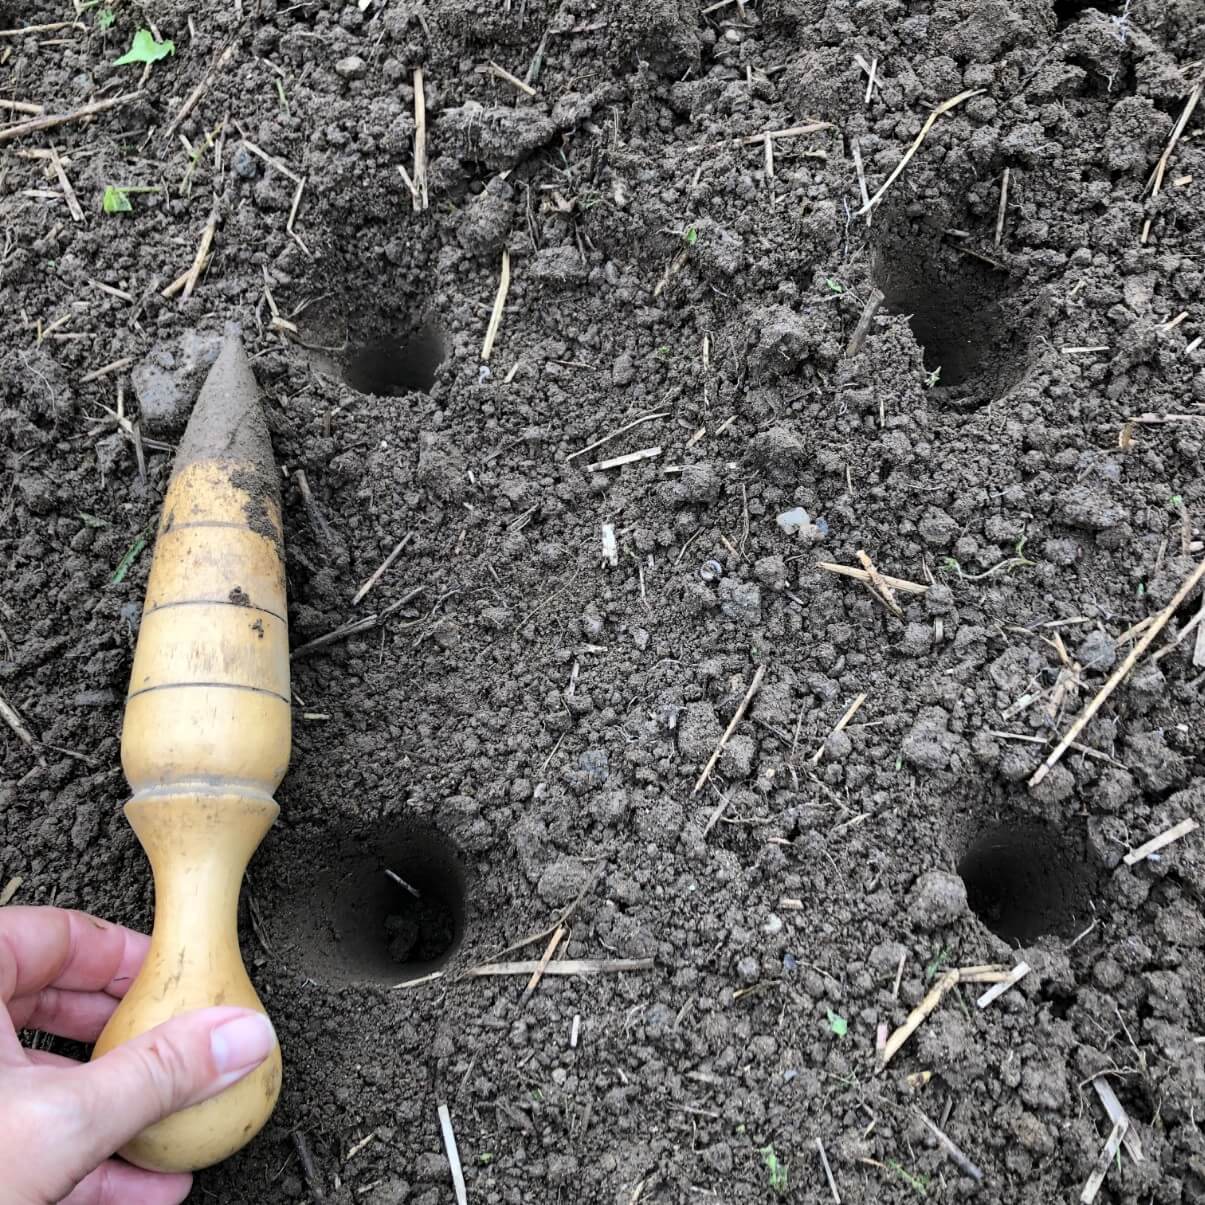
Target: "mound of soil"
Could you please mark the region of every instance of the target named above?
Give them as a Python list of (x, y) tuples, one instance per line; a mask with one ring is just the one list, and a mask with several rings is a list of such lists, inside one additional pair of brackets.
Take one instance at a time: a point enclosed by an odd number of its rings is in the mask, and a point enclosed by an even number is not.
[[(1107, 1076), (1142, 1145), (1110, 1165), (1098, 1201), (1204, 1202), (1205, 843), (1198, 831), (1129, 866), (1123, 855), (1184, 819), (1205, 820), (1204, 659), (1196, 590), (1039, 786), (1028, 779), (1200, 561), (1205, 383), (1201, 108), (1177, 125), (1199, 91), (1205, 32), (1198, 1), (765, 0), (702, 5), (681, 0), (171, 4), (69, 10), (34, 0), (19, 20), (69, 25), (0, 41), (5, 96), (58, 113), (139, 89), (129, 102), (5, 146), (0, 373), (0, 689), (39, 743), (0, 725), (0, 886), (20, 877), (15, 900), (77, 906), (145, 927), (152, 903), (146, 863), (121, 814), (120, 724), (155, 520), (187, 410), (225, 324), (241, 324), (262, 392), (283, 483), (296, 701), (294, 759), (244, 897), (247, 962), (280, 1033), (287, 1076), (278, 1112), (254, 1144), (197, 1179), (193, 1200), (434, 1205), (454, 1199), (436, 1109), (448, 1104), (472, 1202), (827, 1201), (821, 1143), (842, 1202), (1077, 1200), (1113, 1127), (1091, 1082)], [(951, 968), (1025, 960), (1031, 973), (982, 1010), (982, 984), (955, 985), (885, 1069), (875, 1047)], [(559, 916), (568, 931), (554, 958), (652, 960), (643, 970), (546, 977), (525, 1001), (526, 974), (464, 977), (483, 960), (540, 958)], [(148, 19), (176, 51), (148, 68), (111, 65)], [(890, 599), (817, 563), (859, 567), (859, 551), (903, 583)], [(694, 787), (761, 667), (765, 676), (703, 787)], [(211, 219), (212, 249), (190, 295), (163, 292), (193, 264)], [(408, 531), (411, 541), (360, 605), (351, 598)], [(101, 212), (108, 185), (126, 189), (130, 213)], [(983, 1173), (948, 1158), (926, 1117)]]

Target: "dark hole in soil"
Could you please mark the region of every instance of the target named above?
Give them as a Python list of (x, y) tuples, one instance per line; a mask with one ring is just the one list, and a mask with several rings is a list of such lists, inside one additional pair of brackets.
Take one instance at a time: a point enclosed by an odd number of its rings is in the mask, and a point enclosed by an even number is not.
[(416, 330), (404, 336), (389, 336), (358, 345), (352, 344), (342, 358), (342, 376), (348, 385), (360, 392), (384, 396), (395, 396), (410, 392), (429, 392), (435, 381), (437, 372), (445, 357), (445, 346), (441, 331), (433, 321), (428, 320)]
[(1059, 29), (1078, 19), (1081, 15), (1090, 9), (1095, 9), (1099, 12), (1109, 14), (1121, 12), (1121, 3), (1105, 0), (1054, 0), (1053, 9)]
[(1011, 288), (1007, 275), (933, 238), (908, 233), (885, 235), (875, 255), (874, 280), (883, 293), (886, 312), (907, 315), (910, 328), (922, 350), (924, 369), (933, 376), (932, 387), (952, 396), (986, 401), (1003, 393), (1018, 380), (1024, 369), (1026, 338), (1013, 327), (1003, 304)]
[(1082, 847), (1050, 825), (1029, 821), (998, 825), (974, 834), (956, 868), (965, 883), (970, 906), (989, 929), (1006, 941), (1026, 944), (1044, 935), (1073, 936), (1082, 931), (1091, 916), (1090, 899), (1097, 876)]
[(443, 967), (457, 951), (464, 935), (466, 908), (466, 872), (457, 845), (431, 825), (396, 823), (325, 858), (326, 865), (304, 897), (294, 900), (281, 920), (291, 928), (303, 966), (317, 980), (331, 982), (366, 981), (394, 984), (415, 979)]

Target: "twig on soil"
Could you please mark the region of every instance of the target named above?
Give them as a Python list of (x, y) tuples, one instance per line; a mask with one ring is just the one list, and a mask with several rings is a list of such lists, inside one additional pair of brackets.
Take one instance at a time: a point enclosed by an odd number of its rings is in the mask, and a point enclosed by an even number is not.
[[(547, 963), (542, 974), (565, 976), (646, 971), (654, 968), (655, 963), (653, 957), (634, 959), (568, 959)], [(541, 966), (540, 960), (523, 960), (482, 964), (464, 971), (464, 978), (490, 976), (530, 975)]]
[(560, 925), (554, 932), (547, 945), (520, 998), (519, 1005), (525, 1005), (536, 989), (556, 951), (566, 934), (566, 926)]
[(44, 106), (31, 103), (8, 99), (0, 99), (0, 109), (8, 109), (14, 112), (24, 113), (35, 116), (42, 115), (45, 111)]
[(320, 1202), (326, 1199), (321, 1180), (305, 1137), (300, 1131), (293, 1131), (292, 1136), (307, 1186), (315, 1199)]
[[(247, 137), (239, 126), (242, 145), (274, 169), (295, 183), (296, 187), (286, 225), (286, 231), (301, 248), (307, 256), (312, 255), (307, 245), (295, 229), (295, 223), (307, 177), (299, 175), (278, 159), (270, 155)], [(220, 153), (218, 157), (220, 164)]]
[(870, 212), (904, 170), (921, 145), (933, 126), (940, 117), (965, 101), (982, 93), (985, 89), (971, 89), (963, 92), (943, 102), (929, 115), (916, 138), (904, 155), (900, 162), (877, 191), (854, 215), (858, 217)]
[(890, 611), (898, 617), (902, 617), (903, 613), (901, 608), (895, 598), (890, 586), (876, 569), (870, 557), (864, 550), (858, 549), (856, 555), (869, 579), (868, 583), (874, 593), (880, 598)]
[(916, 1112), (921, 1120), (938, 1141), (940, 1145), (949, 1158), (968, 1176), (977, 1182), (982, 1182), (984, 1177), (982, 1170), (967, 1157), (963, 1151), (917, 1106)]
[(61, 186), (68, 208), (73, 220), (78, 223), (84, 221), (84, 214), (74, 190), (67, 175), (61, 158), (57, 151), (52, 147), (49, 152), (49, 159)]
[(427, 126), (423, 68), (415, 67), (413, 76), (415, 135), (414, 158), (414, 197), (413, 208), (417, 211), (425, 211), (429, 204), (427, 173)]
[(1186, 579), (1167, 606), (1153, 620), (1142, 636), (1092, 700), (1088, 704), (1072, 724), (1063, 738), (1028, 781), (1031, 788), (1038, 785), (1059, 761), (1111, 694), (1130, 672), (1138, 660), (1170, 620), (1180, 606), (1205, 576), (1205, 561), (1202, 561)]
[(443, 1140), (446, 1150), (453, 1182), (457, 1205), (467, 1205), (467, 1194), (463, 1171), (447, 1104), (440, 1103), (437, 1110)]
[(1006, 167), (1003, 172), (994, 240), (994, 245), (999, 247), (1002, 240), (1007, 206), (1011, 169)]
[[(827, 572), (852, 578), (867, 583), (871, 582), (871, 576), (866, 570), (834, 563), (824, 562), (817, 562), (816, 567)], [(907, 593), (920, 594), (928, 593), (928, 585), (921, 584), (879, 573), (879, 578), (893, 590)]]
[(1002, 995), (1009, 990), (1030, 972), (1031, 968), (1026, 962), (1021, 961), (1002, 979), (993, 985), (976, 1000), (977, 1007), (981, 1010), (986, 1008)]
[(816, 1143), (824, 1173), (835, 1205), (841, 1205), (841, 1199), (821, 1137), (816, 1137)]
[(85, 119), (100, 113), (128, 104), (145, 96), (145, 91), (137, 90), (120, 96), (92, 102), (68, 113), (42, 115), (25, 122), (13, 125), (0, 129), (0, 143), (20, 138), (32, 133)]
[(956, 969), (948, 971), (942, 975), (921, 1001), (909, 1014), (906, 1020), (889, 1038), (882, 1056), (882, 1066), (886, 1066), (913, 1033), (936, 1008), (945, 994), (959, 983), (959, 974)]
[(867, 697), (867, 692), (862, 692), (853, 700), (845, 712), (811, 757), (811, 764), (817, 765), (821, 759), (828, 740), (832, 736), (842, 731), (851, 721), (854, 716), (864, 703)]
[(497, 78), (502, 80), (529, 97), (535, 97), (537, 93), (535, 88), (511, 73), (491, 59), (488, 63), (489, 70)]
[(571, 1049), (576, 1049), (578, 1045), (580, 1032), (581, 1018), (580, 1014), (575, 1014), (572, 1022), (570, 1034), (569, 1043)]
[(218, 212), (216, 202), (205, 227), (192, 265), (183, 286), (183, 299), (188, 300), (192, 294), (208, 259), (216, 232), (218, 217)]
[(0, 38), (10, 38), (23, 37), (34, 34), (55, 32), (69, 28), (86, 29), (82, 23), (74, 20), (41, 24), (11, 29), (0, 30)]
[(657, 457), (662, 454), (663, 448), (658, 445), (587, 465), (586, 469), (590, 472), (599, 472), (622, 466), (627, 464)]
[(1081, 1193), (1081, 1205), (1091, 1205), (1097, 1196), (1128, 1129), (1128, 1117), (1124, 1117), (1116, 1122), (1100, 1154), (1093, 1170)]
[(1132, 866), (1144, 860), (1151, 855), (1196, 830), (1200, 826), (1194, 818), (1186, 818), (1138, 847), (1124, 856), (1123, 861), (1128, 866)]
[(717, 747), (706, 764), (692, 790), (692, 795), (697, 794), (705, 783), (719, 759), (727, 743), (743, 718), (747, 708), (758, 689), (766, 671), (766, 665), (762, 664), (758, 668), (746, 693), (721, 738)]
[[(21, 741), (36, 750), (39, 743), (25, 724), (21, 716), (12, 705), (8, 703), (2, 692), (0, 692), (0, 715)], [(47, 765), (44, 758), (40, 753), (34, 752), (41, 766)]]
[(389, 605), (380, 612), (350, 621), (323, 635), (293, 650), (290, 655), (294, 660), (324, 647), (378, 626), (397, 611), (424, 591), (425, 586), (419, 586)]
[(883, 293), (875, 287), (862, 312), (846, 350), (846, 355), (852, 357), (860, 351), (867, 337), (876, 316), (885, 298)]
[(24, 878), (20, 875), (11, 877), (0, 892), (0, 907), (7, 906), (14, 897), (24, 882)]
[[(182, 290), (192, 275), (192, 268), (190, 267), (162, 290), (160, 296), (168, 301)], [(202, 272), (208, 264), (210, 258), (207, 257), (205, 262), (202, 266)]]
[(750, 145), (767, 141), (789, 139), (836, 127), (830, 122), (814, 122), (808, 124), (766, 131), (722, 141), (718, 143), (706, 144), (705, 149), (730, 145)]
[[(1161, 155), (1146, 186), (1150, 190), (1152, 202), (1159, 195), (1167, 167), (1178, 143), (1194, 111), (1201, 99), (1205, 85), (1204, 81), (1197, 83), (1189, 94), (1185, 105), (1171, 133), (1167, 146)], [(1144, 245), (1148, 240), (1152, 220), (1148, 218), (1144, 223), (1140, 241)]]
[(502, 252), (500, 281), (483, 344), (481, 355), (481, 361), (488, 363), (501, 325), (506, 299), (510, 285), (510, 260), (509, 251), (505, 249)]
[(189, 115), (212, 84), (217, 73), (222, 70), (232, 57), (236, 48), (233, 42), (225, 47), (197, 85), (185, 100), (178, 111), (165, 128), (163, 136), (169, 140), (178, 127)]
[(412, 179), (403, 164), (398, 163), (397, 168), (415, 203), (416, 209), (419, 196), (418, 191)]
[(705, 824), (702, 834), (704, 839), (720, 820), (729, 805), (731, 798), (731, 791), (724, 794), (709, 816)]
[(597, 884), (604, 872), (606, 866), (599, 866), (586, 884), (574, 899), (570, 902), (547, 928), (511, 944), (501, 950), (494, 956), (496, 960), (509, 953), (516, 951), (547, 937), (568, 922), (582, 902)]
[(605, 435), (577, 451), (566, 456), (566, 462), (570, 462), (634, 428), (648, 422), (668, 417), (670, 412), (661, 411), (648, 414), (637, 419)]
[(1135, 1163), (1143, 1162), (1144, 1158), (1140, 1138), (1133, 1126), (1132, 1121), (1118, 1099), (1111, 1085), (1103, 1075), (1097, 1075), (1091, 1082), (1109, 1118), (1115, 1125), (1124, 1121), (1127, 1127), (1122, 1139), (1123, 1145)]
[(359, 588), (352, 600), (352, 606), (356, 605), (378, 584), (382, 577), (405, 548), (414, 535), (413, 531), (409, 531), (393, 549), (382, 564), (378, 568)]

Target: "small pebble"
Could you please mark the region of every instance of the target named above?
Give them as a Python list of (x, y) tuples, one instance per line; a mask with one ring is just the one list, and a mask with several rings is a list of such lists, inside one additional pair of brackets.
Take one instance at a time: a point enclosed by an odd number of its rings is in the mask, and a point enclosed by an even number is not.
[(699, 575), (702, 580), (709, 582), (719, 580), (723, 574), (723, 567), (717, 560), (709, 559), (700, 566)]

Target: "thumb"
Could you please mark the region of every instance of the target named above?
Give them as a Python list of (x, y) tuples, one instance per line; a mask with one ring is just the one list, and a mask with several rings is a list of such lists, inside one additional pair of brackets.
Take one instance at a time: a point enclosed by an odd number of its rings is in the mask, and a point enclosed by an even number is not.
[(64, 1073), (80, 1128), (71, 1152), (90, 1170), (147, 1127), (173, 1113), (217, 1095), (261, 1064), (276, 1046), (276, 1036), (268, 1016), (256, 1011), (231, 1007), (214, 1007), (181, 1014), (108, 1052), (94, 1062)]

